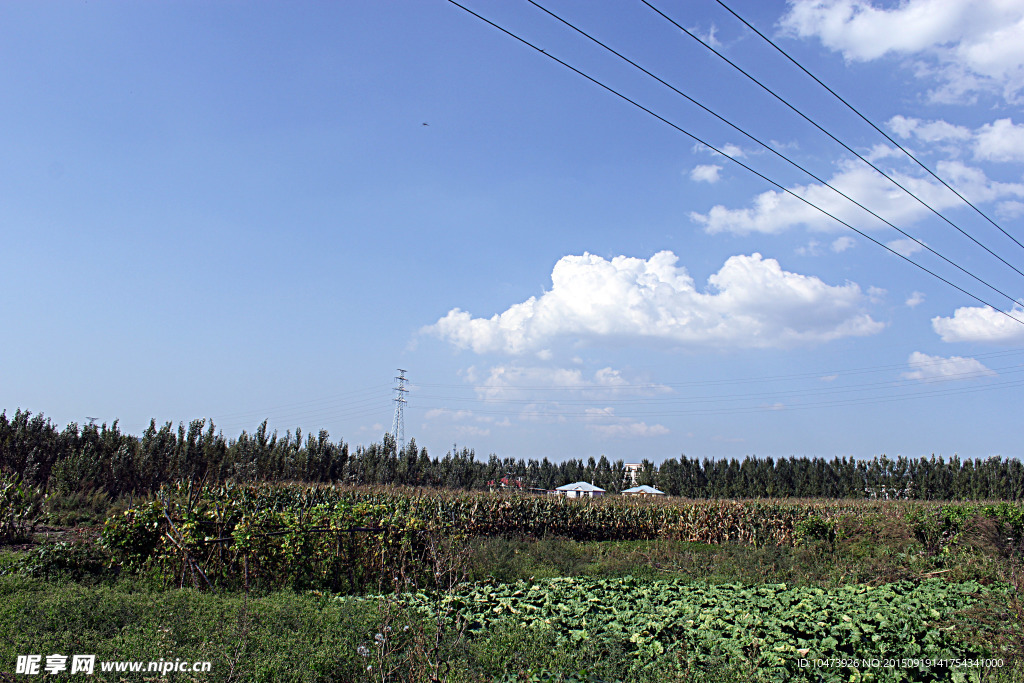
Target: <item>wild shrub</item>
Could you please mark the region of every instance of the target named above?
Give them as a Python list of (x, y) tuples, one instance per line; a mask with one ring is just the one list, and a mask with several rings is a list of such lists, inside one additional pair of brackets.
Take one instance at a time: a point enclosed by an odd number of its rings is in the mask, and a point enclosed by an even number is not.
[(11, 566), (13, 570), (25, 576), (47, 580), (98, 581), (118, 575), (117, 568), (111, 566), (109, 554), (93, 542), (75, 542), (59, 541), (39, 545), (29, 550)]

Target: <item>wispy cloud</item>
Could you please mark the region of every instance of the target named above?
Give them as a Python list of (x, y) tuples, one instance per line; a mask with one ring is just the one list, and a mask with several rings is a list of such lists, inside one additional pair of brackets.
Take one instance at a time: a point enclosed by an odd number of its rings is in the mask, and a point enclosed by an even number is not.
[[(821, 183), (789, 187), (792, 194), (781, 191), (766, 191), (754, 198), (751, 207), (734, 209), (718, 204), (705, 213), (691, 212), (689, 217), (711, 234), (728, 233), (744, 235), (754, 233), (777, 234), (801, 226), (818, 231), (846, 230), (841, 224), (811, 206), (816, 206), (847, 223), (869, 230), (889, 229), (884, 222), (867, 214), (861, 209)], [(910, 199), (879, 173), (859, 161), (844, 160), (839, 162), (837, 172), (828, 180), (829, 184), (873, 210), (876, 214), (901, 227), (912, 224), (931, 214), (926, 206)], [(957, 160), (945, 160), (936, 164), (939, 175), (958, 188), (961, 193), (979, 202), (1024, 196), (1024, 184), (999, 182), (989, 179), (981, 169), (969, 166)], [(936, 181), (890, 168), (888, 174), (934, 209), (939, 210), (961, 205), (962, 201)], [(797, 199), (794, 194), (807, 200), (810, 204)]]
[(897, 253), (903, 256), (908, 257), (924, 249), (921, 242), (904, 238), (891, 241), (886, 243), (888, 247)]
[(855, 245), (855, 241), (852, 237), (846, 236), (842, 236), (833, 241), (831, 245), (832, 252), (840, 253), (849, 249)]
[(602, 368), (587, 376), (578, 368), (564, 368), (548, 366), (526, 366), (513, 363), (496, 365), (490, 368), (487, 377), (479, 380), (474, 389), (479, 397), (486, 400), (520, 399), (535, 396), (537, 392), (543, 391), (553, 395), (563, 395), (597, 400), (625, 395), (650, 396), (672, 392), (669, 387), (655, 383), (648, 383), (638, 379), (630, 380), (624, 377), (621, 371), (608, 367)]
[(586, 408), (586, 421), (588, 429), (606, 438), (627, 438), (659, 436), (670, 433), (668, 429), (660, 424), (649, 425), (645, 422), (629, 418), (616, 416), (613, 408), (607, 407), (603, 408)]
[(901, 374), (903, 378), (925, 381), (948, 380), (967, 380), (993, 376), (997, 374), (975, 359), (957, 356), (947, 357), (932, 356), (919, 352), (913, 352), (910, 356), (908, 362), (911, 369)]
[(912, 117), (896, 116), (888, 121), (888, 126), (902, 138), (919, 140), (928, 143), (939, 143), (941, 149), (953, 155), (971, 154), (974, 159), (997, 162), (1024, 162), (1024, 125), (1016, 124), (1009, 118), (998, 119), (972, 130), (966, 127), (954, 125), (942, 120), (926, 121)]

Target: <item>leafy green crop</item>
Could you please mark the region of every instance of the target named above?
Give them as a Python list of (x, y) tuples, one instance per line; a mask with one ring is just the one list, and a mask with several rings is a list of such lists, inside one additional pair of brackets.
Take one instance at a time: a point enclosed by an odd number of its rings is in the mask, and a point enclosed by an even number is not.
[[(561, 578), (531, 583), (475, 585), (445, 598), (469, 624), (470, 631), (480, 635), (506, 620), (514, 620), (526, 628), (551, 629), (562, 647), (570, 648), (592, 640), (614, 642), (633, 654), (637, 673), (653, 662), (675, 661), (694, 670), (713, 665), (724, 656), (754, 669), (766, 681), (802, 680), (851, 681), (857, 680), (926, 681), (976, 680), (982, 669), (907, 664), (904, 660), (998, 657), (1000, 653), (971, 651), (950, 628), (950, 619), (973, 603), (983, 587), (976, 583), (950, 584), (934, 578), (920, 583), (905, 581), (877, 587), (858, 585), (829, 589), (768, 584), (754, 586), (693, 584), (680, 580), (643, 582), (630, 578), (603, 580)], [(814, 666), (815, 660), (860, 660), (878, 658), (878, 665)], [(418, 594), (408, 600), (425, 611), (431, 610), (430, 596)]]

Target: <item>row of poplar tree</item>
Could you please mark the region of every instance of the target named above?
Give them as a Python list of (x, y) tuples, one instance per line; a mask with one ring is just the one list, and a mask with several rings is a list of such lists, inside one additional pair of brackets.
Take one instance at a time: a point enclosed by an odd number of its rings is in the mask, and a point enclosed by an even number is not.
[(46, 417), (18, 409), (12, 417), (0, 412), (0, 472), (15, 473), (28, 483), (64, 493), (101, 489), (111, 495), (144, 494), (178, 479), (221, 481), (295, 481), (365, 485), (392, 485), (475, 489), (500, 488), (546, 489), (585, 480), (613, 493), (635, 484), (650, 484), (671, 495), (700, 498), (813, 497), (846, 498), (975, 499), (1024, 499), (1024, 467), (1019, 459), (995, 457), (985, 459), (878, 457), (868, 460), (849, 458), (770, 458), (718, 459), (670, 458), (657, 466), (645, 459), (634, 483), (621, 460), (612, 462), (605, 457), (561, 461), (503, 458), (494, 455), (479, 461), (471, 449), (454, 447), (442, 457), (432, 457), (412, 440), (401, 450), (389, 434), (378, 443), (351, 448), (343, 441), (332, 442), (325, 429), (315, 434), (269, 432), (265, 421), (252, 433), (243, 431), (237, 439), (227, 439), (207, 420), (157, 426), (154, 420), (140, 437), (121, 432), (116, 421), (111, 425), (68, 425), (61, 431)]

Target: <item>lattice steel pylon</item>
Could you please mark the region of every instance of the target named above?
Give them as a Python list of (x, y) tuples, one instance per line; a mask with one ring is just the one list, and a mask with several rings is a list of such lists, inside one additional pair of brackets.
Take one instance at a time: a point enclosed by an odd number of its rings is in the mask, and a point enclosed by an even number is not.
[(392, 433), (396, 441), (399, 452), (405, 449), (404, 424), (404, 406), (406, 402), (405, 394), (409, 391), (405, 385), (407, 379), (404, 374), (408, 371), (404, 369), (398, 369), (400, 375), (395, 377), (399, 385), (395, 388), (396, 396), (393, 400), (395, 401), (395, 410)]

